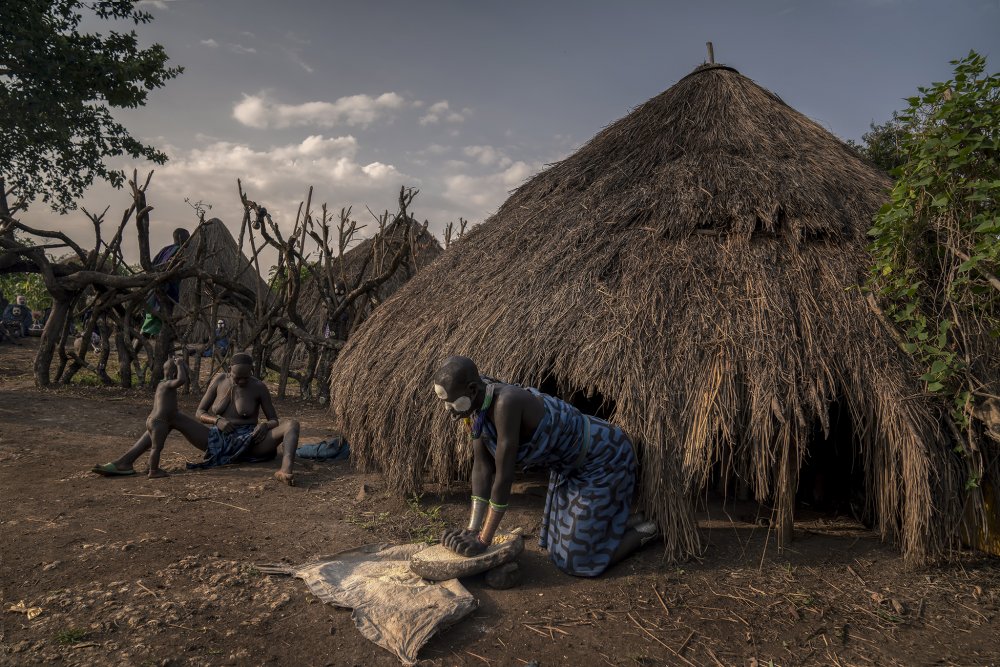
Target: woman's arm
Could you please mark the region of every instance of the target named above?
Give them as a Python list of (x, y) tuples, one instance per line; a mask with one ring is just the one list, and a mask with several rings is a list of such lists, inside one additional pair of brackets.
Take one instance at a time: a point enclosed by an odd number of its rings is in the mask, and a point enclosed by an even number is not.
[(471, 478), (472, 495), (488, 499), (496, 468), (494, 459), (480, 437), (473, 441), (474, 463)]
[(270, 394), (269, 390), (264, 382), (259, 380), (260, 388), (260, 407), (267, 421), (265, 423), (269, 430), (277, 427), (279, 423), (279, 419)]
[(478, 538), (483, 545), (490, 545), (506, 511), (514, 478), (517, 452), (520, 440), (520, 431), (523, 409), (517, 400), (511, 400), (514, 396), (509, 395), (500, 398), (494, 410), (494, 422), (497, 432), (497, 446), (495, 464), (495, 469), (489, 502), (489, 511)]
[(200, 423), (208, 425), (215, 425), (220, 418), (211, 410), (216, 400), (219, 386), (225, 377), (225, 374), (220, 372), (212, 381), (202, 398), (196, 411), (196, 418)]

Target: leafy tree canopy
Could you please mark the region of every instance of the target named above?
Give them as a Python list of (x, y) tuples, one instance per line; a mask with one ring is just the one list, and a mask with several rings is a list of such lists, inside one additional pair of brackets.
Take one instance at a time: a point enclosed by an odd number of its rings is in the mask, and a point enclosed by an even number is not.
[[(874, 264), (869, 285), (887, 306), (886, 312), (900, 329), (903, 348), (916, 357), (926, 371), (922, 377), (927, 390), (952, 399), (954, 421), (971, 440), (964, 442), (966, 453), (977, 450), (969, 420), (976, 398), (997, 393), (1000, 326), (1000, 73), (985, 74), (986, 59), (972, 51), (967, 57), (953, 62), (953, 79), (918, 89), (920, 94), (908, 99), (909, 108), (899, 114), (901, 163), (889, 201), (879, 212), (870, 231)], [(975, 485), (979, 472), (974, 465), (968, 481)]]
[(137, 9), (138, 0), (1, 0), (0, 5), (0, 180), (17, 198), (26, 202), (40, 198), (60, 213), (73, 208), (84, 190), (98, 177), (119, 188), (124, 182), (124, 172), (108, 169), (105, 158), (124, 155), (163, 164), (167, 155), (135, 139), (111, 114), (112, 108), (135, 108), (145, 104), (148, 93), (181, 73), (182, 68), (166, 66), (168, 58), (161, 44), (139, 48), (136, 32), (81, 33), (80, 25), (86, 15), (104, 21), (126, 21), (136, 25), (150, 22), (153, 16)]
[(849, 139), (846, 143), (884, 171), (891, 173), (905, 163), (902, 146), (905, 139), (906, 127), (900, 119), (898, 114), (894, 113), (892, 119), (881, 124), (871, 123), (869, 131), (863, 134), (861, 144)]

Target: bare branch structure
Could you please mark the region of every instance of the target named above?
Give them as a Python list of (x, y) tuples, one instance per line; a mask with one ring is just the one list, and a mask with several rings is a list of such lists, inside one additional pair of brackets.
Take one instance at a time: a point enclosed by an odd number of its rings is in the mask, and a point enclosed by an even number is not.
[[(154, 265), (149, 240), (152, 207), (146, 202), (152, 171), (142, 180), (134, 171), (129, 183), (132, 200), (110, 235), (106, 234), (108, 207), (98, 215), (84, 210), (95, 231), (91, 250), (62, 232), (31, 228), (16, 218), (24, 203), (8, 206), (8, 192), (0, 189), (0, 273), (33, 272), (41, 275), (53, 301), (33, 367), (36, 383), (41, 387), (69, 383), (82, 368), (91, 371), (106, 385), (156, 384), (167, 356), (181, 352), (196, 355), (192, 391), (200, 391), (201, 364), (208, 359), (210, 376), (234, 349), (251, 349), (259, 373), (277, 372), (278, 396), (286, 396), (289, 378), (297, 383), (301, 397), (327, 396), (331, 364), (351, 331), (374, 307), (418, 269), (428, 255), (413, 256), (414, 243), (440, 252), (440, 245), (409, 214), (417, 190), (400, 188), (397, 213), (377, 215), (378, 229), (371, 239), (357, 238), (365, 226), (352, 219), (350, 207), (332, 217), (325, 203), (314, 211), (311, 187), (286, 237), (265, 207), (249, 197), (238, 181), (238, 191), (244, 213), (237, 239), (218, 218), (206, 219), (203, 202), (192, 203), (199, 224), (168, 262)], [(139, 247), (139, 266), (130, 266), (123, 257), (122, 244), (132, 220)], [(228, 322), (231, 344), (225, 353), (215, 348), (215, 323), (221, 318)], [(260, 254), (268, 247), (277, 252), (278, 260), (267, 283), (261, 276)], [(148, 314), (160, 319), (161, 327), (156, 335), (145, 336), (140, 328)], [(180, 298), (176, 303), (166, 295), (169, 284), (180, 283)], [(107, 372), (112, 350), (118, 361), (117, 379)], [(56, 248), (70, 253), (60, 261), (45, 252)], [(24, 238), (43, 240), (39, 245), (24, 242)]]

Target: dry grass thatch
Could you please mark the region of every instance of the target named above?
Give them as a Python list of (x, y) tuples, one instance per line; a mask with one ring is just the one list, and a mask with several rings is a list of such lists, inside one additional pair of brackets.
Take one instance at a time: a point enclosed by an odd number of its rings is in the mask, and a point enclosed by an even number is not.
[[(224, 277), (243, 285), (249, 290), (263, 296), (262, 302), (266, 303), (269, 299), (269, 289), (247, 258), (242, 254), (232, 233), (220, 219), (212, 218), (197, 227), (182, 251), (180, 261), (186, 263), (197, 262), (206, 272)], [(213, 290), (202, 284), (199, 297), (199, 284), (197, 278), (188, 278), (181, 282), (180, 305), (185, 313), (201, 313), (190, 337), (194, 340), (210, 340), (218, 317), (226, 319), (230, 332), (236, 335), (238, 341), (245, 345), (252, 323), (246, 322), (243, 312), (231, 303), (231, 296), (222, 293), (220, 300), (215, 298)], [(187, 326), (187, 321), (181, 321), (181, 331)]]
[(431, 391), (431, 374), (448, 354), (470, 355), (485, 374), (530, 385), (555, 380), (561, 393), (583, 392), (603, 397), (609, 419), (625, 428), (639, 445), (642, 459), (641, 501), (663, 528), (668, 556), (680, 559), (700, 551), (692, 500), (716, 467), (746, 479), (756, 496), (785, 502), (795, 491), (800, 464), (825, 446), (834, 413), (846, 415), (865, 468), (870, 501), (882, 536), (897, 541), (910, 563), (945, 551), (961, 515), (958, 475), (932, 401), (921, 393), (908, 359), (896, 346), (858, 288), (867, 270), (866, 232), (891, 183), (834, 136), (732, 68), (705, 65), (599, 133), (578, 151), (525, 183), (489, 218), (397, 293), (356, 332), (334, 371), (332, 404), (361, 467), (381, 470), (396, 488), (414, 490), (426, 474), (444, 481), (469, 471), (469, 450)]
[[(357, 303), (363, 312), (357, 313), (354, 308), (349, 315), (351, 322), (363, 321), (375, 306), (383, 302), (418, 272), (428, 265), (441, 254), (442, 248), (437, 239), (420, 224), (411, 219), (408, 227), (394, 221), (388, 224), (384, 235), (365, 239), (343, 254), (342, 260), (334, 257), (332, 269), (334, 281), (343, 280), (349, 290), (366, 280), (379, 275), (388, 267), (404, 239), (403, 232), (410, 234), (410, 254), (394, 273), (372, 293), (370, 299), (363, 299)], [(303, 283), (297, 310), (304, 320), (307, 330), (317, 335), (322, 334), (327, 318), (326, 302), (322, 297), (317, 282), (321, 277), (314, 273)]]

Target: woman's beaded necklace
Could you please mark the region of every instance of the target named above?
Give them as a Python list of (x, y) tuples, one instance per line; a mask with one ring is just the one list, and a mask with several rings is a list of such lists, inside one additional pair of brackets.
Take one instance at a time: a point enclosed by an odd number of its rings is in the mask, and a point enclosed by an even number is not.
[(487, 416), (489, 407), (491, 406), (496, 386), (495, 382), (486, 385), (486, 392), (482, 405), (471, 417), (466, 419), (470, 429), (470, 437), (474, 440), (481, 437)]

